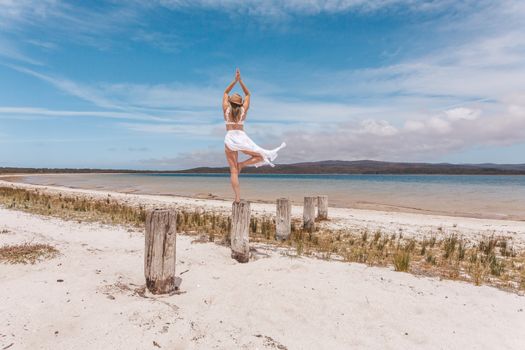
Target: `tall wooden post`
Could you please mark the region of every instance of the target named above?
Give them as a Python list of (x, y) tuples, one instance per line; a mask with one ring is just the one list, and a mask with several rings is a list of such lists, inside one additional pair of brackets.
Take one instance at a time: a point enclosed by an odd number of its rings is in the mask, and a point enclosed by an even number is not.
[(148, 290), (154, 294), (163, 294), (172, 292), (177, 289), (175, 274), (176, 254), (176, 217), (177, 213), (173, 210), (161, 209), (155, 209), (148, 212), (146, 216), (145, 231), (144, 273)]
[(316, 197), (304, 197), (303, 220), (303, 229), (309, 232), (313, 232), (315, 229), (315, 211), (317, 199)]
[(232, 207), (232, 222), (230, 239), (231, 237), (231, 257), (241, 263), (245, 263), (249, 261), (249, 234), (250, 212), (250, 203), (246, 201), (242, 200), (239, 203), (233, 202)]
[(291, 205), (290, 201), (286, 198), (277, 198), (276, 217), (276, 239), (281, 240), (287, 240), (291, 232)]
[(317, 218), (320, 220), (327, 220), (328, 218), (328, 196), (324, 195), (317, 197), (318, 201), (318, 213)]

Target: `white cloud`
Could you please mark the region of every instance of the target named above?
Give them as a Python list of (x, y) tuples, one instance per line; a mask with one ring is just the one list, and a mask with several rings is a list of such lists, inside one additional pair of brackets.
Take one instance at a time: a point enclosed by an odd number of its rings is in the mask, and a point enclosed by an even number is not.
[[(279, 154), (279, 162), (283, 163), (332, 159), (348, 160), (367, 159), (399, 161), (437, 161), (448, 154), (482, 146), (506, 146), (518, 143), (525, 143), (525, 99), (514, 102), (512, 111), (489, 105), (484, 106), (485, 110), (450, 109), (438, 113), (420, 114), (416, 120), (409, 119), (404, 122), (402, 127), (396, 127), (384, 120), (368, 120), (348, 122), (339, 122), (326, 126), (315, 127), (298, 124), (288, 127), (274, 129), (274, 133), (264, 134), (265, 126), (261, 124), (255, 126), (250, 123), (247, 133), (261, 146), (271, 147), (285, 140), (288, 146)], [(152, 160), (147, 164), (181, 168), (197, 166), (224, 166), (223, 157), (219, 148), (189, 152), (184, 152), (173, 158)], [(250, 132), (255, 127), (256, 133)], [(477, 117), (472, 117), (473, 112)]]
[(365, 125), (341, 125), (328, 133), (322, 131), (300, 130), (286, 133), (282, 136), (289, 146), (283, 154), (282, 159), (297, 161), (319, 159), (344, 159), (348, 160), (361, 159), (396, 160), (435, 160), (449, 153), (463, 150), (483, 145), (492, 145), (501, 146), (525, 142), (525, 114), (494, 114), (473, 119), (446, 119), (446, 112), (436, 116), (431, 116), (415, 121), (410, 120), (406, 122), (404, 127), (393, 133), (369, 132), (369, 122)]
[(451, 129), (451, 125), (450, 122), (439, 117), (432, 117), (428, 120), (427, 125), (431, 130), (436, 132), (438, 134), (445, 134), (449, 133)]
[(460, 108), (455, 108), (444, 111), (448, 119), (453, 121), (458, 120), (473, 120), (477, 119), (480, 115), (482, 110), (476, 109), (475, 110), (463, 107), (458, 107)]
[(423, 121), (411, 120), (407, 120), (404, 125), (404, 129), (408, 131), (414, 132), (419, 131), (425, 128), (425, 123), (421, 122)]
[(361, 122), (361, 127), (359, 130), (360, 133), (373, 135), (380, 136), (389, 136), (397, 134), (398, 130), (387, 121), (383, 120), (378, 120), (366, 119)]

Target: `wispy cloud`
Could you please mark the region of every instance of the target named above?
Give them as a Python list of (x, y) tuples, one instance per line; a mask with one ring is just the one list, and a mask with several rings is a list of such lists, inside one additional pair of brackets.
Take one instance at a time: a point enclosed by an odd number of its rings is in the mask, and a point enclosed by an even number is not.
[(57, 48), (58, 47), (57, 44), (52, 42), (39, 40), (31, 39), (26, 40), (26, 42), (31, 45), (48, 50), (53, 50)]
[(69, 94), (90, 102), (97, 106), (111, 109), (126, 110), (123, 106), (116, 104), (112, 101), (102, 96), (91, 88), (77, 83), (71, 80), (53, 76), (38, 72), (34, 70), (17, 65), (6, 64), (6, 66), (44, 81)]
[(148, 44), (161, 50), (167, 52), (177, 52), (181, 50), (184, 41), (177, 34), (170, 32), (167, 33), (156, 31), (142, 29), (138, 29), (132, 36), (132, 40)]
[(19, 34), (29, 29), (37, 29), (61, 41), (72, 41), (104, 49), (111, 43), (111, 37), (103, 34), (111, 33), (119, 33), (128, 29), (129, 25), (136, 24), (140, 16), (140, 9), (132, 3), (126, 4), (116, 4), (104, 8), (92, 9), (84, 4), (57, 0), (5, 0), (0, 2), (0, 30), (9, 33)]
[(169, 169), (171, 170), (184, 169), (201, 166), (225, 166), (224, 155), (224, 151), (210, 148), (205, 150), (197, 150), (189, 152), (181, 152), (178, 156), (174, 157), (150, 158), (139, 160), (139, 163), (144, 166), (151, 169)]
[(119, 126), (130, 130), (142, 133), (161, 134), (175, 134), (190, 137), (209, 136), (213, 135), (218, 128), (223, 129), (222, 125), (214, 125), (209, 123), (191, 124), (184, 124), (180, 123), (176, 124), (156, 124), (134, 123), (118, 123)]
[[(159, 0), (149, 1), (111, 2), (110, 6), (98, 6), (91, 8), (87, 3), (58, 0), (1, 0), (0, 5), (0, 36), (3, 32), (3, 40), (9, 41), (11, 56), (29, 63), (32, 59), (23, 54), (18, 39), (29, 31), (38, 31), (54, 42), (82, 44), (104, 50), (120, 45), (130, 38), (134, 41), (144, 43), (168, 52), (177, 51), (187, 43), (173, 30), (158, 31), (151, 30), (146, 14), (158, 12), (160, 9), (175, 12), (203, 9), (221, 12), (226, 16), (236, 16), (240, 15), (277, 22), (297, 16), (311, 16), (321, 14), (342, 14), (347, 12), (371, 13), (383, 10), (399, 10), (423, 12), (439, 11), (445, 8), (458, 8), (458, 11), (480, 6), (486, 1), (469, 1), (458, 3), (451, 0), (416, 1), (410, 0), (294, 0), (285, 1), (271, 0), (266, 1), (252, 0)], [(55, 48), (56, 44), (52, 42), (32, 39), (29, 43), (45, 49)]]
[(144, 120), (149, 121), (153, 120), (162, 121), (168, 121), (170, 120), (151, 116), (142, 116), (124, 112), (100, 111), (83, 111), (61, 110), (40, 108), (28, 107), (0, 107), (0, 119), (4, 118), (31, 117), (88, 117), (101, 118), (114, 119), (137, 120)]
[(26, 54), (21, 51), (16, 45), (11, 42), (0, 37), (0, 57), (2, 56), (11, 60), (22, 62), (28, 64), (40, 66), (44, 64), (37, 60), (30, 57)]
[(111, 96), (115, 99), (127, 104), (133, 105), (138, 108), (148, 109), (181, 110), (192, 111), (217, 108), (218, 101), (220, 102), (222, 96), (223, 88), (202, 85), (177, 83), (169, 84), (140, 84), (114, 83), (112, 84), (100, 84), (98, 87), (104, 95)]
[[(280, 19), (284, 19), (293, 15), (315, 15), (325, 13), (329, 14), (342, 13), (350, 11), (361, 12), (372, 12), (387, 9), (395, 9), (400, 7), (412, 11), (437, 11), (449, 6), (454, 6), (456, 2), (449, 0), (419, 1), (405, 0), (311, 0), (306, 1), (302, 0), (290, 0), (286, 1), (272, 0), (263, 1), (255, 0), (222, 0), (218, 1), (212, 0), (161, 0), (155, 2), (170, 9), (186, 9), (198, 7), (219, 10), (229, 12), (233, 14), (240, 13), (255, 16), (268, 17)], [(471, 1), (465, 2), (474, 4), (477, 2)]]
[[(318, 15), (337, 15), (352, 12), (364, 17), (376, 12), (403, 14), (412, 11), (419, 11), (423, 17), (432, 12), (450, 11), (433, 19), (430, 25), (440, 28), (435, 32), (449, 39), (427, 47), (417, 55), (404, 56), (397, 50), (388, 64), (356, 69), (337, 69), (322, 65), (305, 65), (302, 70), (294, 68), (296, 61), (281, 69), (294, 78), (269, 83), (263, 71), (252, 67), (252, 104), (247, 125), (247, 132), (262, 146), (286, 140), (289, 146), (278, 161), (298, 161), (329, 158), (350, 159), (368, 158), (410, 160), (437, 159), (451, 153), (487, 145), (504, 145), (525, 143), (525, 38), (525, 4), (521, 1), (504, 0), (498, 3), (487, 1), (339, 0), (243, 1), (179, 0), (116, 2), (102, 9), (94, 9), (84, 4), (54, 0), (31, 1), (27, 0), (16, 1), (0, 0), (0, 55), (5, 66), (44, 82), (64, 93), (90, 103), (95, 110), (64, 110), (29, 107), (0, 107), (0, 118), (106, 118), (116, 120), (114, 126), (134, 135), (174, 136), (178, 139), (206, 139), (209, 143), (220, 144), (224, 130), (220, 105), (223, 89), (231, 77), (209, 68), (207, 79), (186, 84), (174, 77), (172, 82), (135, 83), (143, 80), (87, 82), (73, 79), (45, 66), (45, 53), (60, 52), (58, 45), (73, 43), (104, 50), (120, 45), (140, 42), (170, 53), (177, 52), (185, 42), (176, 30), (151, 27), (144, 13), (159, 11), (188, 13), (197, 9), (220, 11), (226, 16), (242, 16), (277, 22)], [(195, 144), (197, 150), (170, 158), (151, 158), (144, 164), (224, 164), (222, 151)], [(33, 57), (27, 54), (29, 48), (44, 54)], [(41, 41), (26, 33), (43, 32)]]

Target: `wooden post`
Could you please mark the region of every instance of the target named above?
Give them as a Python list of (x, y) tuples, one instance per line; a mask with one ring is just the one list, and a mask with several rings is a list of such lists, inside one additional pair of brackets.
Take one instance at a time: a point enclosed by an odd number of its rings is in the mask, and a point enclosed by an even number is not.
[(304, 197), (303, 220), (303, 229), (309, 232), (313, 232), (315, 229), (315, 211), (317, 199), (316, 197)]
[(171, 293), (177, 289), (175, 274), (176, 254), (176, 217), (177, 213), (173, 210), (163, 209), (155, 209), (148, 212), (146, 216), (145, 231), (145, 243), (144, 272), (146, 280), (146, 287), (154, 294), (160, 294)]
[(286, 198), (277, 198), (276, 219), (276, 240), (287, 240), (291, 232), (291, 205), (290, 201)]
[(318, 213), (317, 218), (320, 220), (327, 220), (328, 218), (328, 196), (324, 195), (316, 197), (318, 198)]
[(250, 203), (246, 201), (242, 200), (239, 203), (233, 202), (232, 207), (232, 221), (230, 238), (231, 240), (231, 257), (241, 263), (245, 263), (249, 261), (249, 234), (250, 212)]

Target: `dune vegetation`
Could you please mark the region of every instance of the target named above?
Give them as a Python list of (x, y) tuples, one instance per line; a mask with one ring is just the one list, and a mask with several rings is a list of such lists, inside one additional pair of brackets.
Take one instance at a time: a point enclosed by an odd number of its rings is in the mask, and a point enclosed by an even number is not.
[[(525, 251), (515, 251), (507, 237), (487, 236), (477, 241), (470, 241), (462, 237), (460, 232), (448, 233), (441, 231), (422, 233), (419, 239), (404, 237), (402, 230), (395, 234), (386, 234), (380, 231), (372, 232), (365, 228), (359, 230), (343, 229), (336, 230), (328, 229), (320, 222), (315, 232), (307, 232), (303, 230), (301, 220), (292, 219), (292, 233), (287, 241), (279, 241), (275, 239), (275, 222), (273, 217), (268, 215), (253, 215), (250, 224), (250, 240), (282, 250), (283, 254), (294, 257), (303, 255), (322, 259), (361, 263), (376, 266), (392, 267), (397, 271), (446, 279), (466, 281), (478, 285), (488, 285), (519, 293), (525, 292)], [(7, 208), (13, 209), (70, 220), (97, 222), (108, 224), (126, 225), (135, 230), (143, 230), (147, 208), (143, 206), (123, 203), (109, 196), (105, 199), (98, 199), (82, 196), (45, 193), (41, 191), (7, 187), (0, 187), (0, 204)], [(198, 241), (213, 242), (228, 245), (231, 220), (225, 213), (209, 211), (203, 209), (173, 208), (177, 210), (177, 231), (185, 234), (199, 236)]]

